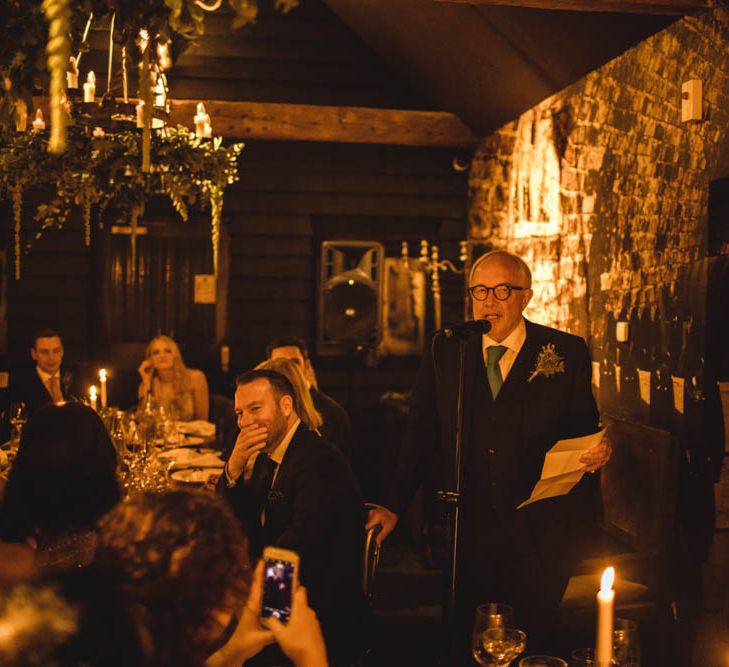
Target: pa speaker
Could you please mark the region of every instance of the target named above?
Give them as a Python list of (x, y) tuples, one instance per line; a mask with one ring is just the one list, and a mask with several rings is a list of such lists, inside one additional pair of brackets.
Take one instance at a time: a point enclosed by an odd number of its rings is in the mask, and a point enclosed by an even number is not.
[(369, 241), (326, 241), (322, 243), (319, 289), (319, 318), (318, 335), (319, 351), (333, 353), (365, 347), (375, 347), (380, 342), (382, 331), (382, 273), (384, 266), (384, 249), (381, 243)]

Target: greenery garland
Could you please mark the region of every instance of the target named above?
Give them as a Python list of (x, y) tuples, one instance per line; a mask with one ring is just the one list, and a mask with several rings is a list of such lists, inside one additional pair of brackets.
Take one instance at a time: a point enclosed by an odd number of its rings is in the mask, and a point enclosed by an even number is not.
[[(48, 132), (34, 131), (16, 135), (0, 152), (0, 196), (12, 198), (15, 234), (15, 277), (20, 278), (21, 255), (46, 229), (63, 227), (75, 209), (82, 212), (85, 230), (85, 243), (89, 245), (92, 223), (92, 211), (96, 211), (96, 224), (101, 225), (108, 211), (113, 211), (114, 221), (124, 223), (137, 220), (151, 197), (158, 194), (167, 195), (182, 219), (187, 221), (189, 207), (210, 208), (214, 269), (217, 275), (219, 237), (224, 189), (238, 180), (237, 161), (244, 144), (238, 143), (224, 148), (220, 137), (210, 140), (200, 139), (184, 127), (168, 128), (152, 136), (152, 152), (155, 157), (150, 173), (141, 171), (141, 139), (139, 131), (126, 131), (90, 137), (81, 128), (70, 126), (67, 149), (63, 156), (47, 152)], [(38, 205), (32, 222), (21, 226), (22, 199), (29, 192), (47, 193), (49, 189), (53, 192), (45, 202)]]
[[(3, 38), (0, 44), (0, 129), (14, 133), (18, 117), (24, 108), (33, 109), (32, 96), (50, 88), (49, 72), (58, 81), (64, 79), (68, 58), (66, 54), (71, 45), (67, 38), (70, 32), (74, 53), (89, 48), (81, 40), (87, 20), (92, 13), (95, 25), (104, 24), (115, 14), (113, 41), (125, 47), (132, 65), (137, 65), (142, 57), (135, 43), (141, 29), (146, 29), (151, 38), (150, 49), (155, 58), (158, 44), (171, 44), (170, 52), (173, 59), (204, 33), (204, 21), (207, 14), (221, 5), (220, 1), (209, 5), (201, 0), (73, 0), (0, 0), (0, 15), (3, 19)], [(233, 12), (232, 28), (239, 28), (255, 20), (258, 13), (259, 0), (226, 0)], [(272, 0), (275, 8), (286, 13), (298, 5), (300, 0)], [(48, 38), (48, 63), (45, 51)]]

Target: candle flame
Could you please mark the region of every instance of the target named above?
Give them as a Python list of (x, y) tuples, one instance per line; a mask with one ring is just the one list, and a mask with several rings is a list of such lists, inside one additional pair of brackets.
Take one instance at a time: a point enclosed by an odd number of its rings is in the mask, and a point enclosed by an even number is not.
[(615, 579), (615, 571), (613, 567), (609, 567), (604, 570), (602, 575), (601, 582), (600, 591), (605, 593), (610, 591), (613, 587)]
[(94, 71), (90, 70), (87, 75), (87, 83), (94, 84), (96, 80)]
[(89, 397), (94, 401), (97, 397), (97, 386), (93, 385), (89, 387)]
[(107, 372), (105, 368), (103, 368), (99, 370), (99, 378), (102, 382), (106, 381), (107, 377)]

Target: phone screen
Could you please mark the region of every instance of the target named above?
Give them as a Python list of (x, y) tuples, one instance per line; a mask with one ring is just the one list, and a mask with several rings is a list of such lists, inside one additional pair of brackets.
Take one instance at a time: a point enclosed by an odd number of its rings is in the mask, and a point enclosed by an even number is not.
[(290, 618), (295, 570), (295, 563), (279, 559), (266, 559), (264, 565), (264, 575), (263, 598), (261, 615), (263, 618), (274, 617), (286, 624)]

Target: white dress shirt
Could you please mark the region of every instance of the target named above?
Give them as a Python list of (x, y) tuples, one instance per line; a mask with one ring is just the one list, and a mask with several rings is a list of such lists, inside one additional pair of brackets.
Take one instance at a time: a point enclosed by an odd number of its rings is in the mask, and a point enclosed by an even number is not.
[(495, 341), (487, 334), (483, 334), (482, 339), (482, 347), (484, 362), (485, 366), (487, 364), (488, 348), (494, 346), (503, 346), (507, 348), (506, 352), (500, 358), (499, 363), (502, 379), (505, 381), (513, 365), (515, 360), (525, 341), (526, 337), (526, 327), (524, 319), (522, 317), (517, 326), (503, 341), (499, 342)]
[(44, 371), (38, 366), (36, 364), (36, 371), (44, 386), (53, 399), (51, 388), (51, 380), (54, 376), (58, 378), (58, 383), (59, 391), (63, 399), (63, 392), (60, 375), (60, 370), (55, 374), (50, 374)]

